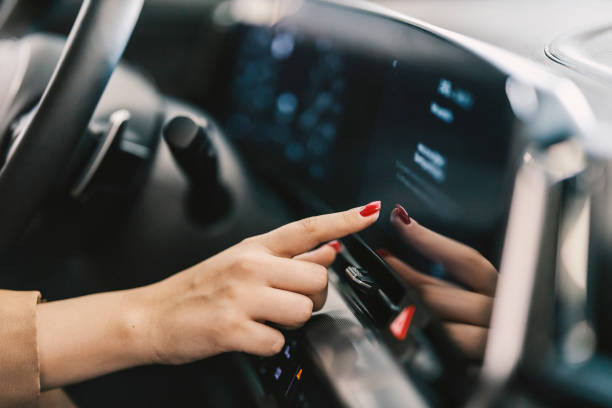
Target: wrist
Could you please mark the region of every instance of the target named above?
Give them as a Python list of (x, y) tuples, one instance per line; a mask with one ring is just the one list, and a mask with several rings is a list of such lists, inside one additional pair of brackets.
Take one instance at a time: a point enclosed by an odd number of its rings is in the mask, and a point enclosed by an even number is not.
[(129, 290), (123, 293), (122, 305), (119, 309), (116, 335), (126, 351), (126, 356), (131, 362), (130, 366), (134, 366), (151, 364), (157, 362), (154, 345), (152, 345), (151, 338), (154, 302), (150, 301), (152, 297), (150, 292), (153, 290), (152, 285)]
[(146, 303), (139, 289), (105, 293), (46, 303), (38, 305), (38, 338), (41, 387), (45, 389), (60, 387), (89, 379), (115, 371), (150, 363), (151, 361), (147, 340), (148, 315)]

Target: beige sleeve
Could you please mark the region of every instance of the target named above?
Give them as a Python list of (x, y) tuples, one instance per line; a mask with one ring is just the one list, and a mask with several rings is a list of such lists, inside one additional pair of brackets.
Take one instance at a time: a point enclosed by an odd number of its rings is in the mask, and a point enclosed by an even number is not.
[(0, 290), (0, 407), (36, 407), (40, 391), (40, 383), (38, 357), (36, 306), (40, 299), (40, 292), (22, 292)]

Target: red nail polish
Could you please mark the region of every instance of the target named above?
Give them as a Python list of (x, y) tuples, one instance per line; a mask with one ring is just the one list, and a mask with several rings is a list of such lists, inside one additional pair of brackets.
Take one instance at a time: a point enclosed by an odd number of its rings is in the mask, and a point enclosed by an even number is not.
[(396, 209), (395, 213), (401, 220), (404, 224), (408, 225), (411, 223), (411, 219), (409, 215), (405, 209), (400, 205), (396, 203), (395, 208)]
[(380, 211), (381, 207), (381, 201), (375, 201), (370, 203), (363, 207), (364, 208), (360, 211), (360, 215), (364, 217), (367, 217), (376, 213)]
[(338, 253), (341, 251), (342, 247), (341, 243), (339, 241), (335, 240), (328, 242), (326, 245), (331, 247), (332, 248)]
[(388, 250), (383, 248), (380, 248), (375, 250), (376, 253), (379, 257), (384, 258), (392, 255)]

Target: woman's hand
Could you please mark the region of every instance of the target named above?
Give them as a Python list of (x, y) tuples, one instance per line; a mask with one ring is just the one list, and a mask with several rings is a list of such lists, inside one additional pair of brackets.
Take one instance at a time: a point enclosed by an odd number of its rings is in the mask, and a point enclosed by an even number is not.
[(283, 347), (284, 339), (280, 331), (267, 323), (285, 327), (298, 327), (310, 318), (312, 311), (322, 307), (326, 297), (327, 281), (327, 267), (334, 259), (340, 244), (334, 241), (314, 250), (319, 244), (360, 231), (375, 222), (379, 215), (380, 201), (366, 206), (338, 213), (309, 218), (286, 225), (268, 233), (250, 238), (203, 262), (158, 283), (135, 289), (104, 293), (42, 304), (38, 306), (38, 335), (41, 387), (45, 389), (63, 386), (133, 366), (153, 363), (176, 364), (192, 361), (227, 351), (243, 351), (261, 355), (275, 354)]
[(481, 359), (484, 353), (498, 273), (493, 265), (474, 249), (432, 231), (421, 225), (411, 218), (399, 204), (391, 213), (391, 221), (405, 242), (431, 261), (441, 264), (447, 273), (472, 290), (463, 289), (453, 284), (419, 272), (386, 250), (378, 250), (380, 256), (400, 275), (412, 286), (419, 291), (423, 299), (442, 320), (450, 336), (465, 353), (474, 359)]
[(259, 355), (271, 355), (279, 352), (284, 343), (283, 334), (268, 323), (288, 328), (298, 328), (310, 318), (313, 311), (321, 308), (325, 301), (327, 289), (327, 267), (334, 259), (337, 251), (330, 244), (311, 252), (306, 252), (321, 243), (359, 231), (376, 221), (381, 203), (376, 203), (374, 212), (367, 216), (360, 215), (363, 208), (356, 208), (345, 212), (309, 218), (289, 224), (268, 233), (250, 238), (201, 263), (163, 281), (141, 289), (142, 309), (146, 318), (143, 328), (147, 342), (145, 349), (149, 350), (152, 362), (180, 364), (227, 351), (242, 351)]

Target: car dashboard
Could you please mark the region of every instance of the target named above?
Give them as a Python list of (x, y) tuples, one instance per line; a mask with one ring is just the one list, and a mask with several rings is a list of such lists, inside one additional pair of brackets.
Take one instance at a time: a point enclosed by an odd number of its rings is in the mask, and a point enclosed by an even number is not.
[[(273, 1), (234, 1), (217, 4), (206, 35), (214, 40), (214, 61), (203, 70), (198, 58), (165, 58), (151, 69), (161, 92), (149, 77), (124, 63), (117, 68), (90, 124), (87, 153), (99, 152), (101, 128), (126, 109), (132, 116), (119, 125), (125, 132), (107, 146), (111, 153), (97, 162), (102, 170), (79, 190), (72, 187), (51, 212), (57, 220), (38, 222), (4, 268), (21, 271), (1, 277), (9, 287), (28, 287), (35, 275), (51, 300), (154, 282), (244, 239), (301, 217), (340, 210), (376, 200), (383, 201), (379, 222), (361, 233), (341, 238), (341, 249), (329, 272), (328, 301), (302, 329), (282, 331), (287, 341), (278, 355), (263, 358), (239, 353), (224, 355), (175, 371), (150, 367), (138, 368), (67, 388), (72, 398), (82, 406), (195, 404), (268, 407), (541, 406), (561, 405), (612, 406), (612, 393), (605, 385), (612, 374), (607, 268), (610, 261), (606, 248), (612, 230), (607, 221), (611, 149), (587, 99), (574, 82), (511, 52), (365, 1), (333, 0)], [(390, 252), (415, 269), (459, 288), (466, 288), (438, 260), (424, 256), (404, 241), (390, 220), (395, 204), (405, 205), (413, 219), (441, 235), (466, 245), (500, 272), (483, 355), (468, 355), (452, 340), (442, 322), (419, 293), (382, 256)], [(169, 123), (178, 117), (198, 125), (209, 138), (206, 153), (178, 153), (168, 134)], [(50, 78), (64, 40), (31, 37), (29, 45), (45, 56), (39, 64)], [(190, 89), (174, 96), (160, 71), (186, 61)], [(145, 25), (125, 55), (136, 67), (153, 53), (136, 46), (156, 29)], [(16, 115), (12, 133), (27, 121), (35, 101), (26, 101), (27, 110)], [(178, 50), (198, 31), (187, 26)], [(48, 78), (42, 78), (32, 95), (41, 94)], [(28, 256), (31, 248), (45, 248), (37, 258)], [(164, 401), (143, 394), (169, 393)]]
[[(489, 350), (484, 362), (471, 360), (453, 345), (437, 319), (414, 291), (376, 254), (381, 247), (403, 255), (408, 262), (435, 277), (453, 280), (440, 264), (423, 258), (399, 239), (388, 220), (394, 203), (408, 203), (411, 216), (438, 232), (473, 247), (500, 269), (507, 231), (517, 176), (538, 152), (590, 130), (595, 121), (585, 100), (573, 85), (516, 56), (487, 45), (365, 3), (307, 1), (272, 24), (236, 23), (228, 34), (215, 79), (215, 102), (211, 112), (252, 168), (282, 191), (302, 214), (338, 210), (356, 203), (380, 199), (384, 204), (378, 225), (358, 235), (342, 239), (343, 249), (330, 271), (329, 303), (302, 330), (287, 334), (289, 341), (279, 356), (269, 359), (250, 358), (248, 366), (256, 382), (261, 407), (273, 401), (280, 406), (450, 406), (493, 403), (497, 397), (487, 400), (483, 378), (488, 366), (509, 344), (499, 344), (500, 350)], [(396, 333), (397, 324), (408, 321), (405, 333)], [(506, 339), (513, 337), (512, 329), (502, 328)]]

